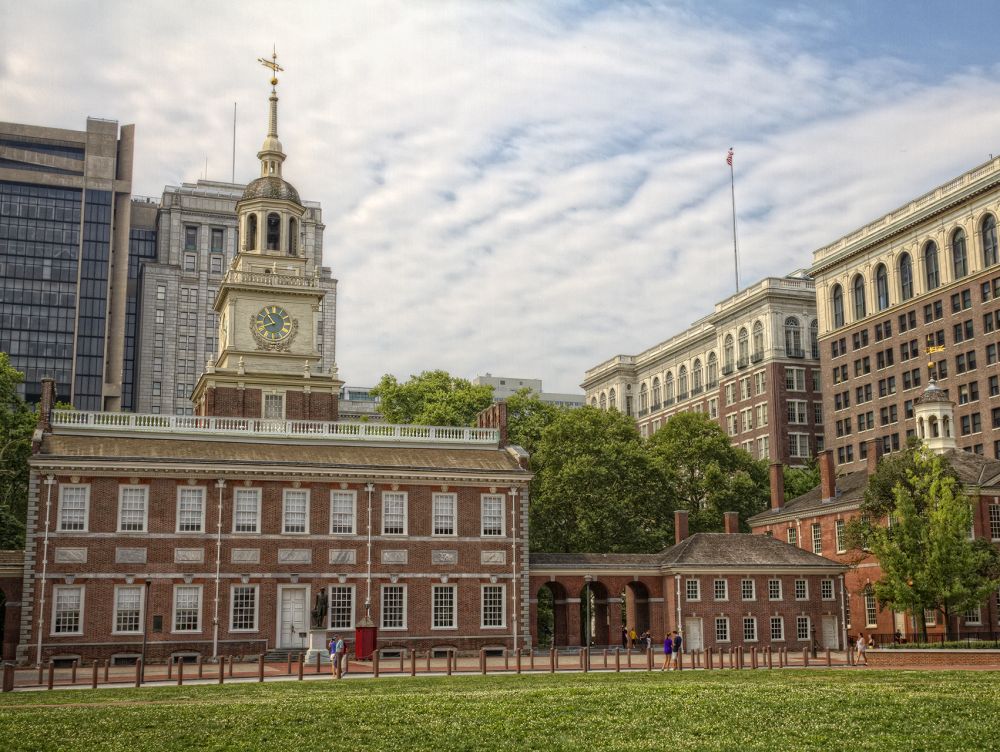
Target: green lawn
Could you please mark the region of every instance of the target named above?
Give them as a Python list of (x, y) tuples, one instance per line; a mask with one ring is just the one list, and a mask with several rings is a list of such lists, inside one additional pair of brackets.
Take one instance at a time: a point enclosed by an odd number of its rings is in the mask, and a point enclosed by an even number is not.
[(567, 750), (804, 750), (983, 750), (1000, 748), (1000, 672), (931, 672), (786, 670), (770, 671), (542, 675), (293, 682), (196, 687), (21, 693), (0, 695), (0, 750), (205, 750), (228, 749), (295, 750)]

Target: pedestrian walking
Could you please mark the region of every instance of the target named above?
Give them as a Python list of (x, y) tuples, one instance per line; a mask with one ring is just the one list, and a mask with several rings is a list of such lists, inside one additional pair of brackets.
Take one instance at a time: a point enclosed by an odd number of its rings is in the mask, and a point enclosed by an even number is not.
[(663, 663), (661, 667), (661, 671), (665, 671), (668, 667), (670, 663), (673, 649), (673, 642), (672, 635), (668, 634), (666, 635), (663, 645), (664, 657)]
[(627, 650), (628, 648), (628, 630), (627, 626), (623, 624), (621, 630), (621, 639), (622, 649)]
[(856, 664), (861, 665), (862, 660), (867, 667), (866, 649), (867, 645), (864, 633), (859, 633), (859, 634), (856, 644)]
[(337, 637), (334, 648), (334, 659), (336, 667), (336, 674), (338, 678), (343, 678), (344, 674), (344, 660), (346, 656), (346, 652), (344, 640), (341, 637)]
[(634, 627), (631, 627), (629, 631), (629, 636), (630, 644), (631, 648), (635, 648), (638, 636)]
[(328, 644), (328, 652), (330, 657), (331, 677), (337, 678), (336, 646), (339, 638), (338, 635), (333, 635)]

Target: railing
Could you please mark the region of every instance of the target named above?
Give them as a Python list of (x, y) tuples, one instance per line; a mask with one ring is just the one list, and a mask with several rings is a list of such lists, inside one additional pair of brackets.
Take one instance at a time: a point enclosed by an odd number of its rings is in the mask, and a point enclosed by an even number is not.
[(480, 445), (496, 445), (499, 441), (499, 433), (496, 429), (482, 428), (311, 421), (225, 417), (154, 415), (66, 410), (52, 410), (51, 421), (53, 427), (70, 429), (66, 432), (107, 432), (214, 435), (219, 436), (265, 436), (283, 438), (371, 442), (468, 443)]
[(718, 387), (719, 383), (718, 379), (713, 379), (708, 382), (706, 386), (707, 389), (714, 389)]
[(677, 397), (677, 401), (679, 402), (687, 399), (689, 395), (688, 396), (688, 392), (680, 392)]
[(699, 386), (695, 386), (697, 387), (692, 387), (691, 392), (691, 396), (695, 396), (701, 394), (703, 391), (703, 387)]
[(673, 405), (675, 401), (674, 398), (670, 397), (663, 400), (663, 406), (668, 406)]
[(749, 366), (749, 358), (740, 358), (737, 363), (737, 369), (743, 369)]
[(751, 357), (751, 362), (756, 363), (763, 361), (764, 356), (762, 352), (754, 352)]
[(981, 631), (961, 630), (954, 633), (949, 640), (943, 632), (928, 634), (926, 643), (922, 640), (919, 634), (910, 634), (898, 640), (894, 634), (888, 633), (872, 633), (870, 636), (876, 647), (888, 647), (895, 646), (903, 648), (941, 645), (951, 647), (964, 643), (968, 646), (975, 642), (979, 648), (1000, 648), (1000, 632)]
[(648, 414), (649, 410), (644, 408), (640, 408), (638, 411), (638, 417), (642, 417)]
[(723, 365), (722, 372), (723, 376), (728, 376), (734, 372), (734, 368), (731, 364)]
[(266, 273), (229, 270), (225, 277), (225, 282), (230, 283), (254, 284), (259, 285), (277, 287), (289, 286), (294, 287), (318, 287), (318, 281), (315, 277), (290, 275), (277, 273)]
[(791, 349), (787, 349), (786, 352), (787, 357), (800, 359), (805, 358), (805, 353), (803, 349), (799, 348), (793, 348)]
[(654, 412), (660, 410), (663, 404), (659, 402), (655, 402), (657, 403), (652, 404), (650, 411), (650, 412)]

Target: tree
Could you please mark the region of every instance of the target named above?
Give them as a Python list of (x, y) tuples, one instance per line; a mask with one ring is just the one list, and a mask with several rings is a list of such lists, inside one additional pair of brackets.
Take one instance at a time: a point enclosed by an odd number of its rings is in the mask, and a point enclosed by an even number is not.
[(821, 480), (817, 461), (814, 457), (803, 467), (796, 467), (784, 466), (783, 470), (784, 482), (784, 500), (788, 501), (798, 498), (819, 485)]
[(477, 415), (493, 402), (493, 388), (488, 385), (474, 385), (466, 379), (454, 377), (444, 370), (423, 371), (402, 384), (391, 374), (384, 375), (371, 393), (380, 399), (380, 408), (387, 422), (392, 423), (449, 426), (467, 426), (474, 425)]
[(17, 387), (24, 379), (24, 375), (12, 367), (8, 355), (0, 351), (0, 549), (23, 548), (27, 505), (29, 471), (27, 463), (31, 449), (31, 436), (36, 424), (36, 415), (17, 392)]
[(616, 411), (603, 411), (589, 407), (558, 412), (550, 424), (542, 430), (533, 462), (536, 475), (533, 485), (530, 515), (532, 549), (550, 552), (644, 552), (657, 550), (670, 542), (672, 535), (672, 507), (664, 491), (662, 476), (651, 459), (632, 419)]
[(517, 445), (534, 455), (539, 445), (543, 430), (554, 421), (559, 414), (567, 409), (544, 402), (529, 388), (522, 388), (506, 399), (509, 443)]
[(717, 423), (701, 413), (690, 412), (675, 415), (647, 441), (652, 461), (663, 475), (668, 495), (677, 507), (688, 510), (691, 532), (721, 531), (724, 511), (739, 512), (742, 528), (749, 532), (746, 519), (766, 509), (769, 499), (769, 484), (768, 471), (764, 463), (753, 460), (747, 452), (732, 445), (729, 438)]

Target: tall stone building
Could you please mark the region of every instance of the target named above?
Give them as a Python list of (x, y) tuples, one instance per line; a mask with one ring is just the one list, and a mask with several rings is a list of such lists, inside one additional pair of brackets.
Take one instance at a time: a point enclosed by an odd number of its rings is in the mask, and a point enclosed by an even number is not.
[(823, 415), (813, 280), (802, 274), (789, 276), (763, 279), (715, 305), (715, 310), (684, 331), (636, 355), (619, 355), (587, 371), (582, 385), (589, 405), (603, 409), (616, 409), (634, 417), (643, 436), (650, 436), (678, 412), (691, 411), (706, 413), (726, 430), (735, 445), (745, 448), (754, 458), (775, 460), (792, 465), (802, 464), (823, 447)]

